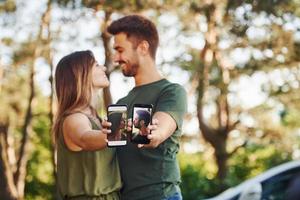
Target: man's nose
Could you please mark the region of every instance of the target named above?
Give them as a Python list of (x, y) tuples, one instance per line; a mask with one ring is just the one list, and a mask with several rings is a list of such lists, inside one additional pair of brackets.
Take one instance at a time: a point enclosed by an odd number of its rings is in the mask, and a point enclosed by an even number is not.
[(121, 57), (117, 54), (114, 54), (113, 57), (113, 61), (115, 62), (119, 62), (120, 58)]

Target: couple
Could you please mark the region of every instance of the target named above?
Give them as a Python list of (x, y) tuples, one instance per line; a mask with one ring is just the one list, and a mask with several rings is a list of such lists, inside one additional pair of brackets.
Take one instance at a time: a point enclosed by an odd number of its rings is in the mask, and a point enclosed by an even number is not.
[(116, 103), (128, 105), (128, 117), (132, 118), (132, 107), (134, 103), (152, 104), (156, 123), (147, 127), (152, 131), (148, 136), (151, 144), (143, 145), (137, 145), (130, 143), (123, 147), (115, 148), (107, 148), (106, 135), (110, 133), (110, 122), (102, 121), (98, 116), (95, 108), (98, 101), (95, 96), (98, 90), (108, 86), (109, 82), (105, 74), (106, 68), (98, 64), (91, 51), (83, 51), (75, 52), (62, 58), (58, 64), (55, 74), (55, 78), (58, 107), (57, 115), (53, 129), (57, 150), (57, 181), (58, 191), (62, 199), (107, 200), (116, 200), (120, 199), (129, 200), (177, 200), (182, 199), (179, 186), (180, 174), (176, 155), (179, 149), (179, 141), (184, 113), (186, 112), (186, 93), (180, 85), (171, 83), (160, 76), (155, 66), (155, 55), (159, 40), (156, 27), (150, 20), (138, 15), (129, 15), (113, 22), (108, 28), (108, 32), (114, 36), (114, 46), (115, 52), (114, 59), (120, 66), (124, 75), (135, 79), (135, 86), (126, 97), (121, 99)]

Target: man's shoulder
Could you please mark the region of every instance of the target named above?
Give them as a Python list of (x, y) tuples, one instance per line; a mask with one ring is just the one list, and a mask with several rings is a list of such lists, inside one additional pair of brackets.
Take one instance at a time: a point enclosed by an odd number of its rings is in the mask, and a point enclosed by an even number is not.
[(133, 93), (133, 89), (131, 89), (126, 95), (118, 99), (116, 103), (117, 104), (128, 103), (126, 102), (130, 101), (130, 96), (131, 98), (134, 94)]
[(164, 86), (163, 89), (164, 92), (171, 92), (176, 94), (180, 94), (181, 95), (186, 93), (186, 92), (183, 86), (177, 83), (174, 83), (167, 80), (167, 81)]
[(160, 87), (163, 89), (167, 89), (174, 90), (172, 89), (180, 90), (184, 90), (184, 87), (181, 85), (177, 83), (172, 82), (166, 79), (163, 79), (165, 80), (161, 82)]
[(145, 95), (150, 98), (151, 97), (159, 95), (160, 96), (166, 96), (164, 95), (170, 96), (168, 95), (175, 96), (186, 96), (186, 92), (183, 86), (177, 83), (170, 82), (170, 81), (166, 79), (162, 79), (161, 81), (154, 83), (151, 85), (147, 86), (144, 88), (140, 88), (137, 90), (132, 90), (125, 96), (121, 98), (117, 101), (118, 104), (131, 102), (132, 98), (133, 100), (135, 96), (144, 97), (145, 97)]
[(119, 99), (116, 103), (116, 104), (120, 104), (128, 102), (127, 101), (127, 99), (128, 95), (125, 96)]

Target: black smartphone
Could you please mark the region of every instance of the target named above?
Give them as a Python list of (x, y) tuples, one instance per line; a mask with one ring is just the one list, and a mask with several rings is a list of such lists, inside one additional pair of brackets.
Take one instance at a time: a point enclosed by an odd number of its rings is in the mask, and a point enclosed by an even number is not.
[(113, 104), (108, 106), (107, 111), (107, 117), (108, 121), (112, 123), (111, 127), (111, 133), (107, 135), (108, 144), (106, 144), (110, 147), (122, 146), (127, 144), (127, 130), (126, 132), (127, 126), (127, 105), (126, 105)]
[(147, 131), (147, 127), (150, 123), (151, 125), (152, 117), (152, 112), (153, 106), (150, 104), (134, 104), (133, 108), (132, 119), (132, 124), (133, 122), (131, 137), (131, 142), (139, 144), (148, 144), (151, 142), (150, 141), (147, 137), (148, 133)]

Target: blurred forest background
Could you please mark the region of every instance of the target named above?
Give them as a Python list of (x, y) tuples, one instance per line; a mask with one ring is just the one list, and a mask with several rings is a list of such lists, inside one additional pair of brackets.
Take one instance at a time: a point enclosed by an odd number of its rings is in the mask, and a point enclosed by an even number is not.
[(125, 79), (111, 61), (112, 47), (111, 37), (105, 31), (108, 24), (113, 20), (127, 14), (138, 13), (148, 17), (157, 25), (160, 37), (157, 65), (164, 76), (183, 85), (187, 89), (189, 106), (186, 118), (179, 157), (182, 176), (182, 188), (184, 199), (189, 200), (202, 199), (216, 195), (222, 191), (281, 163), (300, 158), (300, 0), (294, 0), (110, 0), (27, 0), (0, 0), (0, 195), (0, 199), (55, 199), (55, 170), (53, 149), (50, 137), (50, 130), (55, 110), (55, 98), (53, 88), (53, 72), (59, 59), (72, 51), (90, 49), (94, 52), (97, 59), (108, 67), (107, 73), (111, 81), (111, 86), (103, 91), (102, 109), (98, 113), (105, 117), (105, 106), (115, 101), (127, 93), (133, 85), (131, 80)]

